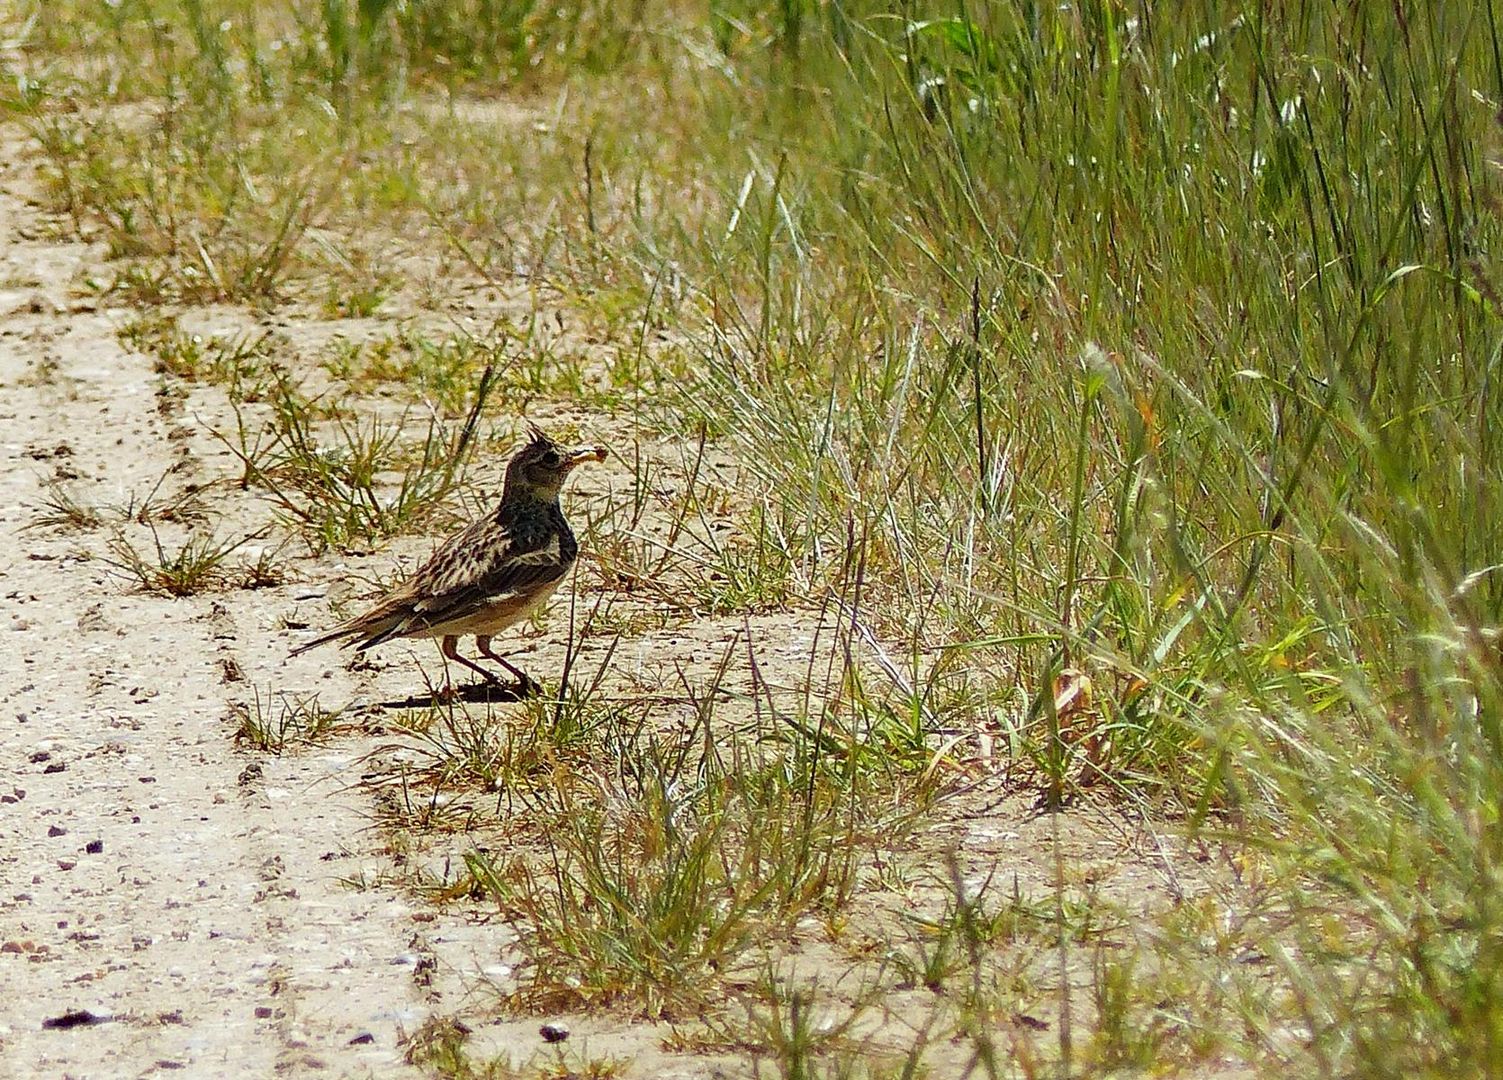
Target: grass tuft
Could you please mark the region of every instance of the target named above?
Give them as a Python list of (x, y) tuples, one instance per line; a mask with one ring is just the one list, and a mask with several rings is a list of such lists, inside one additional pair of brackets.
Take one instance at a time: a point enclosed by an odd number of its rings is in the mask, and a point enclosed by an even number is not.
[(187, 597), (226, 584), (230, 578), (226, 561), (236, 550), (260, 537), (261, 533), (250, 534), (236, 539), (218, 539), (211, 532), (197, 531), (192, 533), (178, 546), (164, 541), (153, 523), (150, 527), (153, 549), (145, 554), (118, 528), (109, 541), (110, 564), (145, 591), (162, 593), (174, 597)]
[(236, 719), (235, 742), (254, 750), (280, 755), (295, 745), (315, 745), (328, 741), (338, 729), (339, 713), (327, 711), (319, 706), (318, 695), (299, 695), (268, 690), (264, 697), (258, 689), (250, 703), (236, 703), (233, 710)]

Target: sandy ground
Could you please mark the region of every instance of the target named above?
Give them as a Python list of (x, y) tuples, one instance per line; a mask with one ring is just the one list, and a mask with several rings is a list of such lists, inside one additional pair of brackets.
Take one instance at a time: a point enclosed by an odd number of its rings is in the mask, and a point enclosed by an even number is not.
[(376, 848), (364, 799), (346, 784), (355, 750), (344, 746), (293, 758), (255, 758), (235, 750), (227, 702), (245, 642), (266, 633), (266, 600), (249, 608), (210, 596), (173, 600), (131, 591), (106, 562), (103, 537), (29, 528), (52, 479), (66, 479), (90, 501), (122, 504), (151, 490), (167, 474), (167, 490), (188, 483), (199, 467), (160, 405), (148, 360), (124, 351), (115, 334), (120, 317), (78, 297), (76, 283), (103, 255), (95, 247), (49, 240), (49, 224), (27, 203), (24, 166), (10, 165), (0, 195), (0, 437), (8, 464), (0, 481), (0, 579), (8, 640), (0, 658), (0, 797), (0, 1073), (7, 1075), (135, 1076), (185, 1069), (193, 1075), (405, 1072), (398, 1036), (423, 1022), (429, 1005), (411, 976), (420, 956), (410, 946), (420, 913), (398, 894), (342, 887)]

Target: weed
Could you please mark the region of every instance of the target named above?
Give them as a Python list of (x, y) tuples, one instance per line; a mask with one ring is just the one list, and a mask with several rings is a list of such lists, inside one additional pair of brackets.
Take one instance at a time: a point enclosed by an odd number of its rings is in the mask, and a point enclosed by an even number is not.
[(207, 516), (204, 506), (204, 488), (193, 484), (184, 485), (175, 494), (163, 495), (162, 490), (173, 473), (169, 468), (143, 495), (134, 489), (128, 493), (125, 503), (110, 506), (107, 511), (122, 524), (131, 522), (148, 526), (163, 523), (198, 525), (203, 523)]
[(232, 707), (236, 720), (235, 741), (252, 749), (279, 755), (294, 745), (314, 745), (328, 740), (338, 728), (339, 713), (320, 708), (317, 694), (301, 695), (268, 690), (264, 697), (258, 689), (250, 703), (237, 703)]
[(409, 1063), (423, 1066), (437, 1076), (457, 1080), (610, 1080), (623, 1074), (628, 1063), (617, 1059), (590, 1057), (561, 1046), (538, 1052), (519, 1064), (510, 1055), (489, 1060), (478, 1060), (469, 1054), (465, 1045), (471, 1031), (464, 1022), (434, 1017), (408, 1039), (406, 1056)]
[(143, 316), (124, 325), (119, 332), (120, 340), (132, 349), (153, 355), (157, 372), (190, 381), (204, 381), (222, 385), (232, 402), (258, 401), (265, 396), (274, 381), (270, 347), (273, 335), (270, 331), (248, 334), (233, 338), (210, 337), (183, 331), (175, 318), (168, 316)]
[(921, 1030), (906, 1052), (880, 1043), (880, 1039), (858, 1035), (857, 1027), (875, 1007), (875, 994), (858, 991), (854, 1005), (830, 992), (822, 993), (819, 980), (802, 980), (790, 973), (781, 973), (769, 965), (761, 974), (754, 993), (740, 1003), (746, 1014), (730, 1044), (751, 1055), (756, 1077), (768, 1075), (763, 1066), (770, 1065), (773, 1074), (783, 1080), (881, 1080), (885, 1078), (909, 1078), (927, 1075), (921, 1065), (928, 1034)]
[(443, 417), (464, 416), (476, 377), (488, 368), (498, 371), (504, 383), (506, 366), (503, 362), (506, 343), (505, 332), (483, 339), (462, 334), (436, 341), (415, 332), (407, 331), (358, 344), (337, 340), (326, 353), (322, 362), (326, 370), (358, 393), (386, 387), (410, 388), (417, 398), (428, 403)]
[(470, 1064), (464, 1052), (464, 1042), (472, 1030), (461, 1021), (434, 1016), (404, 1040), (406, 1044), (405, 1058), (409, 1064), (421, 1065), (444, 1077), (464, 1078), (472, 1075)]
[[(284, 522), (299, 533), (314, 552), (390, 536), (426, 522), (457, 486), (476, 437), (479, 417), (494, 383), (489, 369), (481, 375), (471, 408), (462, 426), (452, 434), (437, 417), (430, 419), (422, 445), (415, 453), (403, 444), (400, 424), (384, 424), (374, 419), (362, 425), (337, 412), (333, 419), (333, 443), (324, 444), (316, 427), (318, 403), (305, 397), (286, 375), (276, 376), (270, 395), (272, 418), (252, 434), (245, 412), (236, 409), (237, 431), (234, 437), (215, 433), (242, 461), (242, 486), (260, 488)], [(388, 474), (396, 474), (390, 488), (385, 484)]]
[(150, 528), (154, 551), (145, 555), (117, 528), (110, 540), (111, 564), (146, 591), (162, 593), (176, 597), (186, 597), (220, 585), (227, 579), (226, 559), (242, 546), (260, 537), (261, 533), (250, 534), (236, 539), (219, 540), (210, 532), (192, 532), (180, 546), (165, 544), (153, 523)]
[(238, 584), (241, 588), (252, 589), (267, 588), (283, 584), (289, 579), (285, 566), (278, 561), (282, 551), (282, 545), (274, 547), (261, 547), (253, 551), (254, 561), (243, 563)]
[(64, 529), (90, 530), (100, 527), (104, 522), (104, 517), (99, 508), (78, 498), (64, 480), (53, 479), (47, 482), (39, 511), (30, 524), (33, 527), (48, 527)]
[(184, 486), (175, 496), (161, 497), (161, 489), (170, 477), (170, 471), (162, 475), (144, 495), (132, 490), (124, 503), (97, 505), (81, 501), (63, 478), (48, 480), (38, 514), (31, 523), (33, 527), (51, 527), (67, 529), (92, 530), (111, 522), (121, 525), (132, 522), (149, 527), (157, 523), (197, 524), (206, 518), (202, 503), (202, 489), (192, 485)]
[(726, 970), (753, 941), (786, 928), (805, 911), (838, 908), (852, 888), (860, 853), (894, 822), (875, 820), (885, 800), (854, 793), (820, 771), (817, 753), (723, 759), (698, 735), (666, 742), (640, 729), (616, 732), (618, 771), (593, 798), (571, 771), (557, 771), (522, 802), (531, 821), (546, 823), (544, 862), (516, 855), (503, 861), (476, 852), (465, 860), (481, 891), (508, 911), (522, 914), (531, 929), (523, 940), (531, 956), (528, 981), (514, 1001), (531, 1008), (608, 1001), (627, 995), (653, 1014), (704, 1001), (717, 970)]

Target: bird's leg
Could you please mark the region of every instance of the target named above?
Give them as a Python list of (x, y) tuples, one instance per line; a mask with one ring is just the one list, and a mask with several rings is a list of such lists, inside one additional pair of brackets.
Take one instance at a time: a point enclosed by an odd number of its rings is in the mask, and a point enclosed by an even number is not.
[(498, 678), (491, 672), (474, 662), (460, 655), (457, 648), (458, 635), (446, 635), (442, 637), (440, 646), (443, 656), (475, 671), (482, 675), (488, 682), (494, 684), (499, 682)]
[(541, 689), (539, 685), (524, 672), (502, 656), (491, 649), (490, 644), (492, 639), (491, 635), (476, 635), (476, 646), (481, 655), (500, 664), (517, 677), (519, 686), (524, 694)]

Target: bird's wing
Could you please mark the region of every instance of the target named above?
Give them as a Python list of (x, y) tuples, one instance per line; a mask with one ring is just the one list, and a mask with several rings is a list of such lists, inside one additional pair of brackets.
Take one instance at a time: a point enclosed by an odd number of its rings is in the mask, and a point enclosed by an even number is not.
[(389, 639), (465, 618), (510, 595), (558, 580), (566, 573), (572, 560), (565, 554), (560, 533), (526, 535), (489, 518), (477, 522), (449, 541), (407, 582), (359, 620), (371, 634), (356, 646), (362, 650)]

